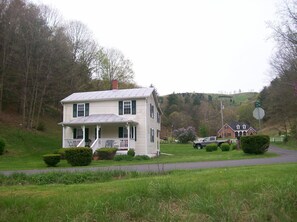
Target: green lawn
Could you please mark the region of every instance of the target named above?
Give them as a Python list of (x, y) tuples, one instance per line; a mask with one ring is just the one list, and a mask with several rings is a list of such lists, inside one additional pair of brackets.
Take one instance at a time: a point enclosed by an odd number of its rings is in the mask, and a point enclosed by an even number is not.
[(0, 186), (0, 221), (39, 221), (151, 221), (285, 221), (294, 221), (297, 217), (296, 207), (297, 203), (297, 164), (282, 164), (276, 165), (197, 170), (181, 171), (173, 171), (164, 175), (143, 176), (139, 175), (135, 178), (117, 177), (110, 181), (75, 184), (26, 185)]
[[(33, 169), (43, 169), (47, 168), (42, 159), (42, 155), (52, 153), (60, 147), (61, 141), (60, 129), (58, 125), (48, 124), (45, 132), (33, 131), (28, 131), (14, 126), (4, 125), (0, 125), (0, 137), (6, 139), (6, 151), (4, 155), (0, 156), (0, 170), (10, 170)], [(161, 144), (161, 152), (164, 153), (160, 157), (149, 160), (143, 161), (92, 161), (91, 166), (129, 165), (134, 164), (170, 163), (180, 162), (208, 161), (256, 158), (267, 158), (276, 156), (276, 154), (266, 153), (263, 155), (253, 155), (245, 154), (241, 151), (234, 151), (222, 152), (220, 149), (215, 152), (206, 152), (205, 149), (199, 150), (193, 148), (191, 144)], [(56, 166), (60, 168), (71, 167), (64, 159)]]
[(297, 141), (292, 139), (290, 140), (286, 143), (280, 142), (276, 142), (270, 143), (278, 147), (291, 150), (297, 150)]
[[(157, 158), (153, 158), (149, 160), (135, 161), (120, 161), (106, 160), (92, 161), (91, 166), (104, 166), (121, 165), (144, 164), (163, 163), (186, 162), (204, 161), (227, 160), (238, 159), (261, 158), (267, 158), (276, 156), (276, 154), (270, 153), (266, 153), (263, 155), (254, 155), (246, 154), (241, 151), (234, 150), (234, 151), (223, 152), (219, 149), (218, 151), (212, 152), (206, 152), (205, 149), (198, 150), (193, 148), (191, 144), (161, 144), (161, 152), (162, 152), (161, 156)], [(42, 152), (39, 151), (38, 154), (30, 156), (31, 155), (6, 155), (0, 156), (0, 170), (9, 170), (32, 169), (42, 169), (47, 168), (42, 159)], [(66, 160), (63, 160), (56, 166), (60, 168), (70, 167)]]

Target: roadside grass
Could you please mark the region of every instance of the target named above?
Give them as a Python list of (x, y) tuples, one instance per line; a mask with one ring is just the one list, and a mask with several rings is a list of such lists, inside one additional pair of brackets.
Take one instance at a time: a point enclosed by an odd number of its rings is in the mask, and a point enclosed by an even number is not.
[[(147, 160), (121, 161), (106, 160), (102, 160), (92, 161), (91, 165), (85, 167), (96, 166), (115, 166), (143, 164), (157, 164), (183, 162), (213, 161), (220, 160), (226, 160), (260, 158), (266, 158), (278, 156), (273, 153), (266, 153), (262, 155), (256, 155), (246, 154), (241, 151), (236, 150), (225, 152), (220, 150), (213, 152), (206, 152), (205, 149), (198, 150), (193, 148), (191, 144), (161, 144), (161, 150), (162, 154), (158, 157)], [(6, 155), (0, 156), (0, 170), (10, 170), (33, 169), (44, 169), (48, 168), (45, 164), (42, 159), (42, 153), (39, 149), (35, 154), (31, 156), (27, 155)], [(62, 168), (71, 167), (66, 160), (61, 160), (55, 168)], [(44, 154), (50, 152), (48, 147), (47, 150)]]
[(270, 143), (278, 147), (291, 150), (297, 150), (297, 141), (293, 139), (290, 139), (287, 143), (281, 142), (274, 142)]
[(181, 171), (173, 171), (163, 175), (135, 174), (136, 177), (115, 177), (111, 180), (103, 181), (91, 181), (80, 184), (19, 185), (7, 186), (0, 186), (0, 221), (114, 221), (294, 221), (297, 217), (297, 192), (296, 188), (297, 180), (297, 164), (280, 164), (273, 165), (212, 169)]

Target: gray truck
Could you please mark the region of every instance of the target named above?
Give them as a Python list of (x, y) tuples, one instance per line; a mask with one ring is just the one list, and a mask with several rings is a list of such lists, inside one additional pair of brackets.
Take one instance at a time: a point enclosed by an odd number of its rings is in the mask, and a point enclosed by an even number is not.
[(193, 141), (193, 147), (197, 149), (199, 148), (201, 149), (207, 145), (210, 144), (214, 143), (218, 145), (219, 146), (223, 143), (230, 143), (230, 140), (229, 139), (225, 139), (217, 140), (217, 137), (215, 136), (211, 136), (209, 137), (201, 138), (197, 140)]

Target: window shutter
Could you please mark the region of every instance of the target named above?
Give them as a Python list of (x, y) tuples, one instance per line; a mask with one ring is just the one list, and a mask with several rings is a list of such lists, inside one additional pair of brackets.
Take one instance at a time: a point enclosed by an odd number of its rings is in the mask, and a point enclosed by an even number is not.
[(134, 134), (135, 138), (135, 141), (137, 141), (137, 127), (135, 126), (134, 130), (135, 128), (135, 136)]
[(89, 116), (89, 103), (86, 103), (85, 106), (85, 116)]
[(123, 101), (119, 101), (119, 115), (123, 115)]
[(136, 100), (132, 100), (132, 114), (135, 115), (136, 113)]
[(119, 127), (119, 138), (123, 138), (123, 127)]
[(77, 135), (77, 129), (75, 127), (73, 130), (73, 139), (76, 139)]
[(77, 117), (77, 104), (73, 104), (73, 117)]

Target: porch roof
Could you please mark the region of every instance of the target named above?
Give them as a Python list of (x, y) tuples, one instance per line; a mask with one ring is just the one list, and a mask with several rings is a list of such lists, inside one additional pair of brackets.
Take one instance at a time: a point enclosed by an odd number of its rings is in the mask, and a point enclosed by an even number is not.
[(78, 117), (67, 122), (62, 122), (58, 124), (62, 125), (91, 125), (98, 124), (117, 123), (132, 123), (137, 124), (137, 122), (127, 118), (113, 114), (96, 114), (92, 115), (83, 117)]

